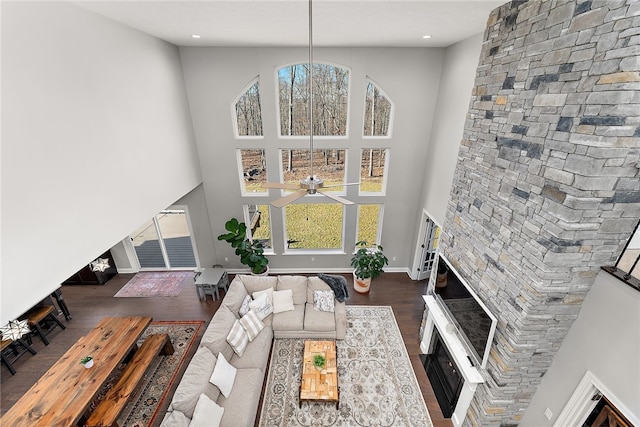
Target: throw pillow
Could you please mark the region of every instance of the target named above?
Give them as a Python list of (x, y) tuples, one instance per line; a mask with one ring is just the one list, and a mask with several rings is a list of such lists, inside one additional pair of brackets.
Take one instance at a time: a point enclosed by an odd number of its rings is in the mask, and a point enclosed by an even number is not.
[(258, 315), (254, 310), (250, 310), (244, 317), (239, 320), (240, 323), (246, 332), (249, 341), (253, 341), (253, 340), (262, 330), (265, 326), (261, 320)]
[(230, 331), (227, 336), (226, 340), (233, 349), (236, 354), (240, 357), (243, 355), (249, 341), (247, 333), (240, 322), (240, 320), (236, 320)]
[(224, 412), (224, 408), (220, 407), (217, 403), (211, 400), (205, 395), (201, 394), (196, 405), (192, 419), (189, 425), (191, 427), (207, 426), (210, 427), (219, 427)]
[(255, 310), (261, 321), (266, 317), (273, 312), (273, 308), (271, 300), (267, 294), (262, 294), (259, 298), (254, 300), (249, 303), (250, 310)]
[(237, 369), (227, 362), (222, 353), (219, 353), (216, 365), (210, 378), (210, 382), (215, 385), (227, 399), (231, 393), (236, 375)]
[(263, 295), (267, 294), (270, 301), (274, 300), (273, 299), (273, 295), (274, 289), (275, 288), (271, 287), (261, 291), (253, 292), (252, 295), (253, 299), (255, 300), (262, 296)]
[(250, 295), (246, 295), (239, 309), (238, 313), (240, 317), (244, 316), (249, 312), (250, 308), (249, 309), (249, 304), (252, 300), (252, 299)]
[(293, 292), (290, 288), (286, 290), (278, 291), (273, 291), (273, 312), (274, 314), (287, 311), (291, 311), (295, 310), (293, 296)]
[(334, 295), (333, 291), (314, 291), (313, 295), (314, 299), (314, 309), (317, 311), (334, 312)]

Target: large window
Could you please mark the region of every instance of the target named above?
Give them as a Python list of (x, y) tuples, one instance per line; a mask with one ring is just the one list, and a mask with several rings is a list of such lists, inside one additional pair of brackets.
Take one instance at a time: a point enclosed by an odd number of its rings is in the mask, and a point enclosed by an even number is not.
[[(345, 136), (347, 129), (347, 111), (349, 76), (348, 70), (334, 65), (314, 63), (313, 76), (313, 111), (314, 135), (325, 136)], [(308, 64), (296, 64), (278, 69), (279, 110), (280, 122), (280, 135), (289, 136), (309, 135), (309, 73)]]
[(335, 250), (342, 249), (343, 235), (343, 222), (344, 210), (343, 205), (334, 203), (330, 204), (315, 204), (290, 204), (285, 207), (286, 243), (286, 249), (309, 249), (314, 250), (331, 249)]
[(384, 194), (386, 183), (388, 157), (389, 149), (383, 149), (363, 148), (361, 152), (360, 177), (361, 182), (360, 189), (360, 193), (375, 194)]

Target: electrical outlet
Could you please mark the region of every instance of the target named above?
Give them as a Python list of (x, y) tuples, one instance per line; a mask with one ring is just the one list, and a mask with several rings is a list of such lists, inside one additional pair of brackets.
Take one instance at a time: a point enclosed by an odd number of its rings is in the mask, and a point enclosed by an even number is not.
[(397, 257), (393, 256), (395, 257), (392, 257), (392, 261), (396, 261)]
[(315, 260), (315, 258), (313, 257), (311, 257), (311, 261), (314, 262)]
[(552, 410), (551, 412), (550, 408), (546, 408), (544, 412), (545, 417), (550, 421), (553, 415)]
[(228, 257), (226, 257), (224, 258), (225, 262), (228, 262), (229, 261)]

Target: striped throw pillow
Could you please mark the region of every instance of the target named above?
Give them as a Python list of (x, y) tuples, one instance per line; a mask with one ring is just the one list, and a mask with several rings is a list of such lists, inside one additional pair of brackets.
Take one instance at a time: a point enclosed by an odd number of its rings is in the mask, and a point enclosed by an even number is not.
[(248, 340), (251, 341), (258, 335), (265, 326), (261, 320), (258, 315), (254, 310), (250, 310), (246, 315), (239, 320), (239, 321), (246, 332), (248, 337)]
[(229, 333), (226, 339), (229, 344), (233, 349), (236, 354), (240, 357), (243, 355), (249, 341), (248, 336), (245, 330), (241, 325), (239, 320), (236, 320)]

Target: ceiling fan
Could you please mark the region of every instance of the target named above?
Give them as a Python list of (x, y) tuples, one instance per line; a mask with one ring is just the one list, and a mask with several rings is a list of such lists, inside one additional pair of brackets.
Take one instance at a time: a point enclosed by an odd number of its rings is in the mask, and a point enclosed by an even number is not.
[(303, 197), (308, 194), (314, 194), (319, 193), (334, 200), (346, 205), (351, 205), (353, 202), (342, 197), (322, 191), (321, 190), (325, 188), (338, 187), (353, 185), (359, 185), (359, 183), (346, 183), (328, 186), (324, 186), (324, 180), (313, 174), (314, 159), (313, 136), (313, 55), (312, 22), (312, 0), (309, 0), (309, 77), (308, 81), (309, 89), (309, 109), (310, 159), (310, 172), (307, 178), (300, 180), (298, 184), (292, 183), (273, 183), (267, 182), (263, 184), (264, 188), (293, 190), (297, 190), (290, 194), (275, 200), (270, 203), (274, 207), (281, 208)]

